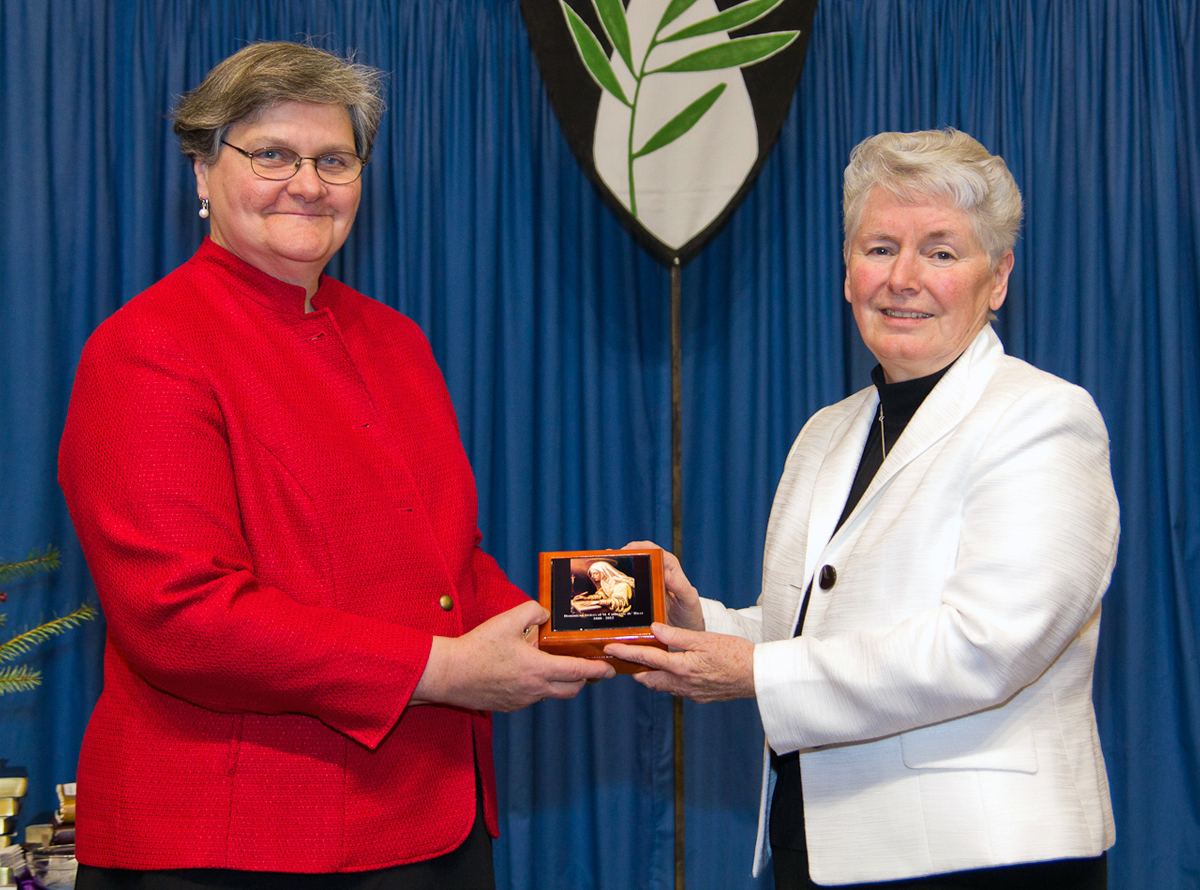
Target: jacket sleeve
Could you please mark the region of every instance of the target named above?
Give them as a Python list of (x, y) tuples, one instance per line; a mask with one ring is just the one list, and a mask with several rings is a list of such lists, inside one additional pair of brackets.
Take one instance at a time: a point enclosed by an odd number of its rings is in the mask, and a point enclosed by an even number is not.
[[(840, 549), (834, 541), (825, 557), (839, 564), (839, 578), (826, 603), (809, 606), (814, 634), (760, 644), (755, 651), (756, 692), (767, 738), (777, 752), (878, 738), (973, 713), (1002, 703), (1038, 678), (1096, 615), (1115, 562), (1118, 533), (1118, 507), (1110, 473), (1107, 434), (1097, 408), (1083, 389), (1060, 382), (1031, 389), (1005, 409), (958, 468), (943, 455), (928, 465), (926, 478), (910, 488), (909, 501), (901, 512), (876, 510), (878, 522), (847, 534)], [(922, 604), (906, 611), (905, 602)]]
[(156, 689), (214, 711), (310, 715), (367, 747), (377, 747), (400, 717), (428, 659), (433, 633), (330, 607), (311, 591), (286, 591), (260, 582), (245, 538), (222, 410), (202, 370), (149, 324), (129, 327), (102, 326), (87, 344), (78, 370), (59, 455), (59, 479), (103, 606), (110, 647), (130, 670)]
[(475, 544), (472, 554), (472, 568), (475, 584), (476, 598), (480, 611), (478, 619), (472, 623), (472, 627), (527, 601), (530, 597), (512, 583), (493, 557), (484, 551), (481, 545), (482, 534), (477, 531)]
[(701, 598), (701, 605), (705, 621), (705, 631), (736, 636), (755, 642), (762, 642), (763, 636), (761, 606), (755, 606), (740, 610), (728, 608), (718, 601)]

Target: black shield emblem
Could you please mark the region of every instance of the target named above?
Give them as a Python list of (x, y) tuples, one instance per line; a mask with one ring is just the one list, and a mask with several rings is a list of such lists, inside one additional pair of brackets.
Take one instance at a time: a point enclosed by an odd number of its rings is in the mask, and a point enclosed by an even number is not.
[(639, 244), (664, 265), (687, 264), (714, 238), (749, 191), (777, 139), (801, 73), (817, 0), (521, 0), (522, 13), (549, 97), (572, 152), (603, 199)]

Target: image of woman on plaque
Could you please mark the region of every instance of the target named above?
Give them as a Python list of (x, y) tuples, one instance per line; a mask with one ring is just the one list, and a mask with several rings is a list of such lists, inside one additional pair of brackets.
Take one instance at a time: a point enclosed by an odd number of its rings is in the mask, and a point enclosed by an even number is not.
[(664, 559), (670, 626), (653, 625), (655, 636), (676, 651), (611, 644), (606, 653), (650, 667), (636, 681), (702, 702), (755, 697), (767, 741), (755, 872), (772, 860), (776, 888), (1028, 888), (1098, 890), (1107, 884), (1105, 851), (1114, 843), (1114, 822), (1091, 693), (1102, 602), (1116, 559), (1119, 525), (1105, 423), (1087, 391), (1007, 355), (989, 320), (1005, 301), (1022, 211), (1020, 192), (1005, 163), (961, 131), (876, 134), (853, 149), (844, 181), (845, 291), (863, 340), (878, 361), (871, 386), (816, 413), (802, 429), (787, 459), (766, 530), (762, 587), (757, 606), (735, 610), (699, 595), (673, 557)]
[(599, 559), (592, 562), (587, 570), (587, 576), (595, 587), (594, 591), (573, 597), (571, 603), (573, 611), (582, 614), (600, 611), (623, 615), (630, 611), (635, 582), (633, 578), (618, 569), (612, 561)]
[(380, 72), (303, 44), (258, 42), (222, 61), (174, 109), (174, 128), (194, 169), (199, 212), (212, 228), (193, 257), (104, 321), (87, 342), (79, 364), (60, 451), (59, 478), (107, 620), (104, 688), (87, 728), (77, 771), (77, 889), (400, 888), (494, 888), (491, 841), (498, 829), (490, 711), (512, 711), (545, 698), (571, 698), (590, 680), (613, 675), (603, 662), (542, 654), (529, 631), (548, 617), (481, 548), (474, 483), (447, 388), (425, 337), (413, 321), (323, 273), (351, 231), (383, 106)]

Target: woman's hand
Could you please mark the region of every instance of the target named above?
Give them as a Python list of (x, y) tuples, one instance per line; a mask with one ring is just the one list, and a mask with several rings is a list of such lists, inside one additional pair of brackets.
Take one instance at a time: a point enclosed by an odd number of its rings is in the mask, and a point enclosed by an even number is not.
[(511, 712), (546, 698), (568, 699), (574, 697), (587, 681), (612, 677), (615, 671), (608, 663), (598, 660), (549, 655), (538, 650), (535, 628), (547, 620), (549, 612), (531, 600), (492, 618), (460, 637), (435, 637), (425, 671), (410, 700), (410, 704), (443, 704), (476, 710)]
[(701, 703), (722, 701), (755, 696), (753, 663), (754, 659), (754, 644), (742, 638), (728, 635), (687, 630), (654, 622), (650, 628), (658, 640), (679, 651), (664, 651), (655, 647), (612, 643), (605, 647), (605, 654), (649, 667), (650, 671), (633, 674), (635, 680), (648, 688), (683, 696)]
[[(673, 626), (698, 631), (705, 631), (705, 623), (698, 593), (685, 574), (678, 559), (670, 551), (663, 550), (664, 585), (668, 596), (666, 606), (668, 623)], [(662, 549), (656, 543), (646, 541), (628, 543), (623, 549), (647, 550), (654, 549)]]

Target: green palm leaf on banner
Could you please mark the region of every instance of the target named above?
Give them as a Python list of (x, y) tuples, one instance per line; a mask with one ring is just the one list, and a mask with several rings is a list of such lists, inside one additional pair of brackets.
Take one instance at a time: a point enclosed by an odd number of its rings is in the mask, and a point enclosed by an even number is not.
[(609, 40), (628, 68), (632, 73), (633, 69), (632, 53), (627, 21), (621, 0), (593, 0), (599, 18)]
[(658, 46), (686, 39), (736, 30), (760, 19), (786, 0), (747, 0), (665, 37), (663, 30), (690, 9), (697, 0), (671, 0), (659, 21), (639, 63), (635, 65), (626, 10), (622, 0), (591, 0), (605, 37), (633, 77), (635, 85), (632, 101), (627, 95), (599, 38), (565, 0), (559, 0), (580, 59), (597, 85), (631, 110), (627, 148), (626, 152), (631, 214), (638, 218), (633, 162), (670, 144), (693, 128), (713, 106), (724, 90), (724, 83), (710, 89), (674, 116), (638, 149), (634, 150), (633, 137), (641, 89), (646, 78), (661, 73), (694, 73), (746, 67), (762, 61), (785, 49), (799, 36), (799, 31), (783, 31), (738, 38), (699, 50), (662, 67), (648, 69), (649, 58)]
[(735, 30), (756, 21), (774, 10), (784, 0), (750, 0), (728, 9), (710, 18), (683, 29), (662, 39), (664, 43), (718, 32)]
[(674, 141), (692, 128), (714, 103), (727, 86), (722, 82), (696, 100), (666, 124), (646, 142), (642, 148), (633, 154), (634, 159), (651, 153)]
[(627, 106), (631, 105), (616, 77), (608, 58), (598, 40), (587, 25), (572, 8), (560, 0), (579, 55), (589, 73), (598, 85)]
[(796, 38), (796, 32), (782, 32), (737, 39), (690, 54), (666, 66), (647, 72), (651, 74), (670, 72), (691, 72), (719, 70), (750, 65), (764, 60), (782, 50)]
[(689, 9), (697, 0), (672, 0), (659, 22), (658, 29), (659, 33), (668, 24), (673, 21)]

